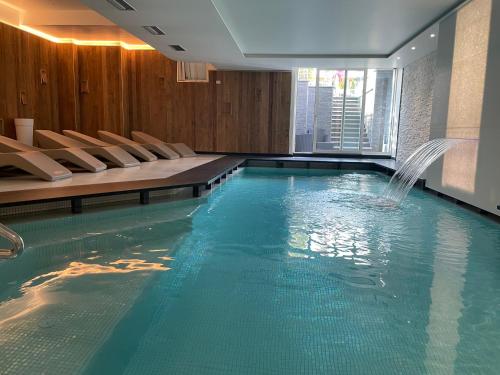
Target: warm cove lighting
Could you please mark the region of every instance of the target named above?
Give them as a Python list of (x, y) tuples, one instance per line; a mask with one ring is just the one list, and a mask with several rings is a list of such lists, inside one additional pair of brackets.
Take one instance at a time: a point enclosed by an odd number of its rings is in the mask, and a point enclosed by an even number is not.
[(91, 40), (82, 40), (71, 38), (60, 38), (41, 31), (29, 26), (23, 25), (10, 25), (12, 26), (29, 33), (50, 41), (55, 43), (66, 44), (73, 44), (83, 46), (118, 46), (128, 50), (154, 50), (154, 48), (146, 44), (130, 44), (120, 41)]
[(21, 8), (9, 3), (2, 0), (0, 0), (0, 5), (7, 7), (19, 13), (25, 12), (23, 11), (25, 10)]
[(70, 38), (59, 38), (46, 33), (31, 27), (24, 25), (19, 25), (18, 28), (22, 30), (56, 43), (71, 43), (76, 45), (89, 46), (119, 46), (128, 50), (154, 50), (154, 48), (146, 44), (130, 44), (120, 41), (98, 41), (100, 40), (92, 41), (81, 40)]

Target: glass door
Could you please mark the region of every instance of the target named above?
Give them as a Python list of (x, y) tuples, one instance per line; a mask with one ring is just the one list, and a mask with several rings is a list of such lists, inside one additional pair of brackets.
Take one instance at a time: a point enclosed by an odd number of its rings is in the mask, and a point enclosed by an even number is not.
[(343, 121), (342, 125), (341, 148), (342, 151), (358, 152), (361, 148), (362, 143), (367, 139), (363, 127), (363, 98), (365, 78), (365, 72), (362, 70), (348, 70), (346, 73), (346, 88), (345, 93)]
[(372, 69), (368, 69), (366, 74), (364, 116), (364, 130), (363, 152), (368, 153), (390, 153), (392, 140), (393, 126), (392, 116), (394, 111), (393, 106), (395, 98), (395, 91), (394, 87), (395, 79), (395, 72), (391, 69), (378, 70)]
[(354, 152), (358, 152), (361, 147), (360, 135), (362, 134), (363, 114), (363, 98), (365, 75), (365, 70), (341, 70), (319, 69), (317, 73), (314, 140), (314, 152), (321, 152)]
[(325, 152), (340, 151), (342, 146), (341, 143), (343, 118), (343, 114), (345, 91), (345, 70), (318, 70), (317, 75), (315, 113), (314, 142), (314, 151), (319, 152)]
[(393, 145), (394, 121), (394, 102), (396, 98), (395, 82), (396, 72), (391, 69), (328, 69), (302, 68), (298, 70), (297, 81), (295, 124), (295, 152), (302, 152), (366, 154), (390, 154)]

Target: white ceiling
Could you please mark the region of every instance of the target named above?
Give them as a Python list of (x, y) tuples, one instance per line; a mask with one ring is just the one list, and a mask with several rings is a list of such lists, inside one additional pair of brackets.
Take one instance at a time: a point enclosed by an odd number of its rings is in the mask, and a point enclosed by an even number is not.
[(411, 36), (418, 32), (431, 21), (454, 5), (457, 0), (296, 0), (212, 0), (236, 42), (245, 55), (340, 55), (344, 54), (365, 55), (387, 55), (403, 43)]
[[(388, 54), (432, 21), (461, 1), (451, 0), (248, 0), (126, 0), (138, 10), (134, 12), (118, 11), (104, 0), (81, 0), (87, 5), (173, 59), (209, 62), (220, 68), (267, 69), (289, 69), (301, 66), (333, 66), (386, 67), (399, 65), (404, 61), (411, 60), (435, 49), (437, 38), (429, 39), (429, 33), (437, 33), (436, 27), (425, 31), (419, 40), (412, 41), (418, 48), (414, 51), (396, 51), (404, 57), (396, 61), (396, 55), (387, 58)], [(157, 25), (166, 32), (167, 36), (153, 36), (142, 30), (141, 25)], [(172, 50), (169, 44), (179, 44), (186, 48), (186, 52), (179, 53)], [(356, 58), (338, 55), (370, 55)]]
[[(389, 67), (402, 66), (436, 49), (438, 38), (430, 38), (429, 34), (438, 34), (437, 24), (431, 27), (389, 56), (395, 48), (452, 7), (462, 1), (458, 0), (126, 0), (137, 10), (132, 12), (118, 10), (104, 0), (5, 0), (0, 3), (8, 3), (25, 10), (19, 23), (35, 26), (78, 25), (103, 26), (103, 32), (115, 24), (154, 47), (169, 57), (177, 60), (209, 62), (221, 69), (257, 69), (286, 70), (303, 66), (328, 67)], [(142, 25), (157, 25), (166, 32), (166, 36), (152, 36), (143, 29)], [(179, 44), (186, 48), (187, 52), (176, 52), (169, 48), (170, 44)], [(61, 32), (69, 28), (59, 28)]]

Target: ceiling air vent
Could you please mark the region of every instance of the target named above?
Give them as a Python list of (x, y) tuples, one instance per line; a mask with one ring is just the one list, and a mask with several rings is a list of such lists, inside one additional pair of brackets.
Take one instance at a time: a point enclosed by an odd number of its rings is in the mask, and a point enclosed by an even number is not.
[(156, 26), (143, 26), (143, 28), (151, 34), (154, 35), (165, 35), (165, 32), (158, 27)]
[(135, 11), (136, 9), (131, 5), (124, 0), (105, 0), (119, 10), (124, 11)]
[(170, 45), (170, 47), (176, 51), (180, 52), (185, 51), (186, 51), (185, 48), (184, 48), (180, 45)]

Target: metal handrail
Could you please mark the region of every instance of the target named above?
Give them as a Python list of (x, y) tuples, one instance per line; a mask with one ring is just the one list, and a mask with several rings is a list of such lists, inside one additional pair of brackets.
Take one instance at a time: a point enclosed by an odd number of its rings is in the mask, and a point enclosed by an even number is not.
[(24, 242), (22, 238), (14, 231), (6, 226), (0, 223), (0, 235), (8, 240), (12, 245), (12, 249), (0, 249), (0, 259), (11, 259), (21, 255), (24, 249)]

